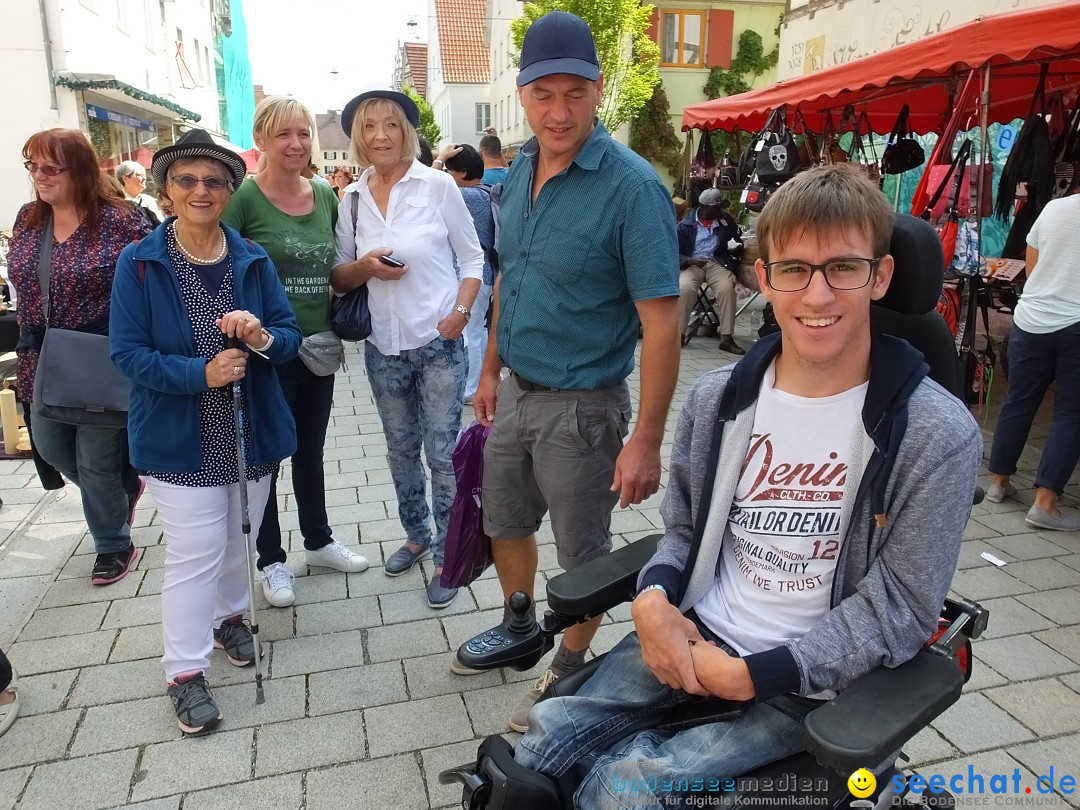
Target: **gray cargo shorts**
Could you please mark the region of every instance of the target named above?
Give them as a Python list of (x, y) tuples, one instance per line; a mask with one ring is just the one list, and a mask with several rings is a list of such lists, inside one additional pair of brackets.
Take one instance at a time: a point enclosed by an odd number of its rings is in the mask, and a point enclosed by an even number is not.
[(485, 533), (497, 539), (522, 539), (536, 532), (549, 511), (559, 564), (567, 571), (611, 551), (610, 514), (620, 495), (611, 491), (616, 460), (622, 448), (631, 415), (629, 391), (625, 381), (611, 388), (591, 391), (523, 391), (518, 378), (511, 376), (501, 382), (497, 390), (495, 422), (485, 445), (482, 498)]

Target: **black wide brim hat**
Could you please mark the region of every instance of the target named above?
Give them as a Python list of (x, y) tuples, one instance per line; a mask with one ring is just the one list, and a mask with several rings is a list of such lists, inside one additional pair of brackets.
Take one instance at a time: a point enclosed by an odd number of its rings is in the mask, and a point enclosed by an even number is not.
[(206, 131), (199, 129), (193, 129), (186, 132), (172, 145), (158, 150), (154, 155), (151, 165), (151, 172), (159, 189), (165, 189), (168, 167), (178, 160), (189, 159), (209, 159), (218, 160), (226, 166), (233, 182), (234, 190), (240, 186), (247, 173), (247, 166), (239, 155), (216, 143)]
[(360, 104), (367, 100), (374, 98), (381, 98), (396, 103), (403, 111), (406, 118), (414, 128), (418, 127), (419, 121), (419, 111), (414, 101), (406, 94), (383, 87), (366, 90), (349, 101), (342, 110), (340, 120), (342, 129), (347, 137), (351, 137), (351, 131), (356, 112)]

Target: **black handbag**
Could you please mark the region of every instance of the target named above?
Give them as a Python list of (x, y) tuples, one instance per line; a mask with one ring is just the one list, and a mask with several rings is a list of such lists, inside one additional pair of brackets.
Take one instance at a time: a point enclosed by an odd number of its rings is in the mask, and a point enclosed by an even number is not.
[(759, 180), (767, 184), (779, 184), (791, 178), (803, 167), (794, 138), (786, 123), (786, 107), (782, 105), (772, 112), (764, 127), (755, 140), (754, 150), (756, 154), (755, 169)]
[(741, 204), (747, 209), (754, 212), (761, 212), (779, 185), (762, 182), (759, 176), (755, 173), (744, 189), (740, 198)]
[[(988, 322), (989, 292), (978, 275), (966, 280), (970, 285), (965, 322), (965, 328), (961, 340), (960, 352), (964, 401), (970, 405), (981, 405), (987, 403), (993, 380), (993, 368), (996, 361), (996, 355), (990, 335)], [(977, 314), (981, 312), (986, 337), (984, 350), (975, 347), (977, 335)]]
[(696, 156), (691, 164), (690, 173), (691, 177), (710, 177), (714, 174), (717, 163), (714, 154), (711, 137), (709, 131), (703, 129)]
[[(370, 312), (368, 304), (368, 291), (365, 283), (343, 295), (334, 297), (331, 304), (331, 329), (341, 340), (358, 341), (366, 339), (372, 332)], [(354, 241), (357, 221), (359, 193), (354, 191), (351, 195), (351, 210)]]
[(924, 164), (925, 154), (921, 145), (913, 138), (908, 126), (909, 114), (909, 105), (904, 104), (888, 138), (881, 159), (881, 172), (890, 175), (900, 174)]
[(68, 424), (118, 428), (126, 428), (130, 387), (128, 380), (111, 361), (108, 335), (48, 327), (50, 308), (49, 280), (53, 240), (53, 224), (51, 212), (46, 216), (39, 253), (39, 275), (45, 332), (39, 355), (33, 389), (32, 414)]

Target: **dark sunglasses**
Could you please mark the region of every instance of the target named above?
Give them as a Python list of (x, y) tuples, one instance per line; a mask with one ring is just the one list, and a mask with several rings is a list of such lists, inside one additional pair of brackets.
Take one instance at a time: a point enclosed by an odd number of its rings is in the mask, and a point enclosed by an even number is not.
[(211, 192), (217, 192), (225, 190), (229, 187), (229, 181), (222, 178), (213, 176), (205, 178), (199, 178), (189, 175), (178, 175), (170, 178), (170, 181), (183, 190), (192, 190), (201, 182), (206, 189)]
[(39, 171), (46, 176), (50, 177), (54, 177), (66, 171), (67, 167), (60, 167), (48, 164), (39, 164), (32, 161), (28, 160), (23, 163), (24, 168), (32, 175)]

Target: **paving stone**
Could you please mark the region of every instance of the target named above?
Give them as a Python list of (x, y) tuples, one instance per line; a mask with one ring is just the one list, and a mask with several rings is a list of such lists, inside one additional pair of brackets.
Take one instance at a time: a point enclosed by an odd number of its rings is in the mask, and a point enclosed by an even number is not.
[(1067, 556), (1057, 558), (1061, 563), (1074, 569), (1080, 571), (1080, 554), (1071, 554)]
[(1034, 735), (981, 694), (964, 695), (932, 723), (932, 727), (962, 752), (970, 753), (1031, 740)]
[(19, 636), (19, 641), (28, 641), (90, 633), (98, 630), (109, 605), (105, 603), (90, 605), (80, 605), (38, 610)]
[(367, 645), (370, 662), (378, 662), (443, 652), (449, 649), (441, 626), (437, 618), (410, 623), (405, 633), (400, 626), (391, 626), (372, 628), (367, 631)]
[[(917, 769), (919, 774), (928, 779), (936, 774), (942, 776), (948, 789), (952, 777), (961, 776), (953, 785), (958, 789), (955, 794), (971, 803), (986, 797), (989, 801), (988, 806), (1001, 806), (993, 800), (1007, 796), (996, 796), (991, 792), (995, 784), (991, 782), (992, 776), (1000, 774), (1008, 777), (1004, 785), (1013, 800), (1018, 798), (1013, 791), (1013, 776), (1018, 770), (1021, 792), (1026, 785), (1034, 790), (1035, 775), (1021, 763), (1001, 750), (996, 750), (922, 766)], [(982, 776), (981, 786), (978, 780), (976, 776)]]
[(986, 690), (983, 694), (1023, 724), (1041, 738), (1080, 730), (1080, 696), (1056, 679), (1045, 679), (1039, 681), (1010, 685)]
[(363, 662), (363, 633), (358, 630), (317, 636), (309, 636), (273, 642), (272, 673), (276, 678), (325, 670), (360, 666)]
[(909, 758), (908, 767), (917, 768), (925, 763), (935, 762), (956, 756), (959, 752), (933, 728), (927, 727), (919, 732), (903, 746), (903, 751)]
[(953, 591), (968, 599), (978, 601), (1030, 592), (1034, 589), (1029, 585), (1011, 576), (1004, 570), (988, 564), (987, 568), (978, 568), (960, 571), (954, 576), (951, 587)]
[(111, 603), (101, 625), (102, 629), (116, 629), (150, 624), (155, 625), (160, 625), (161, 619), (161, 600), (159, 595), (150, 595), (116, 600)]
[(303, 801), (303, 781), (301, 773), (292, 774), (254, 780), (249, 782), (192, 793), (184, 798), (184, 810), (236, 810), (236, 808), (301, 808)]
[[(1001, 536), (1017, 535), (1031, 532), (1032, 528), (1025, 523), (1026, 509), (1024, 505), (1013, 502), (1006, 502), (1002, 504), (992, 504), (985, 502), (985, 508), (995, 512), (977, 517), (977, 522), (996, 532)], [(1005, 509), (1009, 511), (999, 511)]]
[(966, 526), (963, 536), (963, 541), (968, 541), (981, 540), (1000, 536), (1000, 532), (980, 522), (979, 518), (972, 517)]
[(363, 711), (368, 740), (368, 750), (372, 758), (470, 739), (474, 736), (461, 696), (455, 694), (370, 708)]
[(404, 675), (399, 661), (389, 661), (346, 669), (308, 675), (308, 696), (309, 712), (312, 716), (363, 708), (408, 700)]
[(482, 738), (488, 735), (505, 733), (509, 731), (509, 716), (531, 684), (514, 682), (507, 684), (479, 690), (469, 690), (462, 694), (476, 736)]
[(1064, 675), (1059, 677), (1060, 680), (1075, 691), (1080, 692), (1080, 672)]
[(206, 737), (153, 744), (145, 749), (132, 795), (136, 801), (224, 785), (231, 785), (249, 778), (252, 766), (251, 757), (254, 730), (248, 729), (235, 731), (217, 731)]
[(0, 747), (0, 770), (57, 759), (63, 756), (81, 714), (78, 709), (40, 715), (26, 722), (16, 721), (3, 736), (3, 743)]
[(501, 586), (496, 578), (475, 580), (469, 587), (473, 598), (480, 610), (501, 609), (504, 602), (504, 598)]
[(438, 778), (440, 772), (475, 761), (480, 740), (470, 740), (468, 741), (420, 751), (432, 808), (447, 805), (461, 808), (462, 786), (457, 783), (450, 785), (440, 785)]
[(989, 553), (1006, 562), (1013, 562), (1017, 559), (982, 540), (965, 540), (961, 545), (957, 566), (958, 570), (964, 570), (974, 568), (984, 568), (992, 564), (980, 556), (984, 553)]
[(50, 587), (41, 603), (41, 607), (55, 607), (111, 601), (135, 596), (145, 575), (143, 571), (136, 570), (130, 572), (124, 579), (107, 587), (94, 587), (87, 578), (57, 581)]
[(255, 776), (264, 776), (327, 765), (340, 764), (365, 758), (365, 744), (363, 720), (360, 710), (284, 722), (261, 727), (258, 733)]
[(78, 674), (78, 670), (65, 670), (29, 676), (20, 675), (19, 680), (20, 705), (19, 716), (26, 717), (60, 710)]
[(625, 637), (630, 632), (634, 630), (633, 622), (621, 622), (619, 623), (605, 624), (599, 627), (590, 645), (589, 649), (593, 656), (598, 656), (609, 651)]
[(340, 810), (353, 807), (374, 808), (393, 808), (397, 810), (426, 810), (429, 806), (419, 765), (411, 754), (355, 763), (344, 766), (310, 771), (307, 776), (307, 810)]
[(122, 628), (119, 632), (119, 636), (113, 649), (109, 656), (109, 663), (150, 658), (160, 658), (163, 654), (163, 644), (162, 631), (159, 624)]
[(97, 810), (125, 804), (138, 753), (136, 749), (77, 758), (41, 765), (36, 768), (20, 804), (20, 808), (63, 808), (67, 810)]
[(99, 631), (91, 633), (34, 641), (18, 642), (5, 652), (11, 660), (18, 662), (17, 669), (22, 674), (32, 674), (100, 664), (105, 662), (116, 635), (115, 631)]
[(1020, 634), (1028, 634), (1054, 626), (1053, 622), (1020, 602), (1015, 596), (999, 599), (987, 600), (981, 603), (990, 613), (990, 619), (983, 638), (995, 638)]
[[(1070, 627), (1062, 627), (1044, 631), (1036, 634), (1036, 638), (1080, 665), (1080, 626), (1075, 625)], [(1070, 669), (1078, 669), (1075, 664)]]
[(148, 801), (131, 803), (123, 805), (124, 810), (179, 810), (181, 800), (182, 796), (177, 795)]
[(975, 654), (975, 660), (971, 678), (964, 686), (964, 691), (969, 693), (993, 686), (1001, 685), (1007, 683), (1007, 679), (997, 672), (984, 661)]
[(295, 605), (300, 605), (344, 599), (348, 596), (345, 574), (327, 569), (318, 568), (311, 570), (319, 573), (305, 575), (298, 573), (294, 585), (296, 597)]
[[(397, 517), (378, 520), (363, 523), (360, 527), (360, 539), (363, 543), (394, 541), (399, 545), (406, 539), (406, 533)], [(381, 464), (385, 468), (385, 459)], [(363, 461), (370, 461), (368, 458)]]
[(1037, 534), (1033, 533), (991, 538), (985, 541), (991, 546), (1017, 560), (1028, 560), (1063, 555), (1069, 553), (1063, 547)]
[(1031, 560), (1010, 564), (1006, 569), (1010, 575), (1038, 589), (1043, 590), (1075, 586), (1080, 585), (1080, 571), (1071, 568), (1052, 558)]
[(355, 597), (348, 599), (296, 606), (296, 630), (298, 636), (315, 635), (350, 630), (357, 630), (382, 624), (378, 601), (375, 597)]
[(1034, 593), (1018, 596), (1017, 600), (1040, 613), (1057, 624), (1064, 625), (1080, 623), (1080, 588), (1069, 588), (1071, 589), (1045, 590)]
[(26, 767), (12, 770), (0, 771), (0, 808), (8, 809), (14, 807), (16, 799), (22, 791), (31, 773), (31, 768)]
[(421, 590), (382, 594), (378, 597), (384, 624), (392, 624), (406, 622), (412, 623), (439, 616), (454, 615), (471, 612), (477, 608), (467, 588), (460, 590), (454, 601), (447, 607), (435, 611), (428, 605), (425, 588)]
[(263, 684), (266, 701), (262, 704), (256, 704), (253, 672), (248, 669), (246, 682), (222, 686), (213, 685), (212, 692), (224, 716), (223, 725), (230, 730), (244, 728), (300, 718), (305, 715), (306, 695), (305, 677), (301, 676), (286, 678), (264, 678)]
[[(137, 595), (141, 596), (154, 595), (160, 595), (162, 589), (164, 574), (164, 569), (155, 569), (145, 572), (142, 583), (138, 590)], [(122, 594), (117, 594), (118, 599)]]
[(976, 642), (974, 649), (977, 655), (1010, 681), (1028, 680), (1071, 672), (1078, 668), (1075, 664), (1034, 638), (1028, 637), (1012, 637), (1004, 639), (992, 639)]
[(70, 706), (87, 706), (118, 702), (153, 696), (163, 696), (165, 692), (165, 679), (159, 660), (145, 659), (137, 661), (82, 668), (70, 702)]
[(499, 671), (495, 670), (469, 676), (467, 682), (450, 671), (446, 657), (441, 655), (434, 655), (404, 659), (404, 664), (409, 696), (412, 700), (463, 691), (467, 685), (469, 691), (502, 684), (503, 680)]
[(281, 608), (264, 607), (265, 603), (260, 592), (257, 597), (258, 603), (258, 617), (260, 633), (260, 643), (264, 645), (268, 643), (294, 637), (295, 608), (291, 607)]
[(177, 725), (171, 702), (163, 691), (160, 696), (139, 700), (124, 702), (88, 708), (71, 747), (71, 756), (80, 756), (137, 747), (147, 744), (179, 739), (182, 735)]
[[(1049, 776), (1049, 768), (1055, 765), (1055, 779), (1060, 779), (1063, 771), (1077, 777), (1075, 763), (1080, 762), (1080, 733), (1016, 746), (1008, 749), (1008, 753), (1037, 776)], [(1068, 799), (1076, 807), (1079, 796), (1074, 792)]]
[[(20, 629), (30, 620), (42, 597), (50, 586), (52, 575), (47, 576), (23, 577), (12, 579), (0, 579), (0, 616), (3, 620), (0, 624), (0, 645), (7, 650), (14, 641)], [(6, 565), (6, 557), (2, 560)]]

